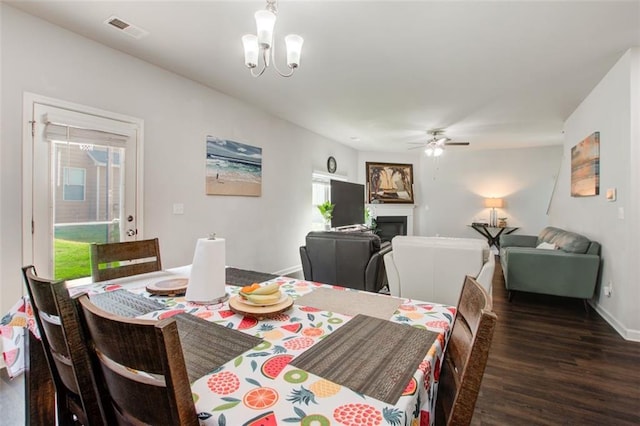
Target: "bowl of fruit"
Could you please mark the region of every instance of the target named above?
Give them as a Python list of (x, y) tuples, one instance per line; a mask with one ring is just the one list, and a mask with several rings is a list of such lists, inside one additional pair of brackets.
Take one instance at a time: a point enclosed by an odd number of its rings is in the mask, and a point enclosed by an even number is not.
[(279, 283), (275, 282), (270, 284), (262, 285), (256, 283), (250, 284), (252, 285), (242, 287), (239, 293), (240, 298), (239, 300), (243, 303), (254, 306), (271, 306), (280, 303), (285, 300), (287, 296), (280, 291)]
[(238, 314), (260, 319), (269, 318), (285, 311), (293, 305), (293, 299), (281, 291), (278, 282), (274, 282), (261, 285), (257, 283), (252, 284), (241, 288), (237, 296), (232, 297), (229, 301), (229, 306), (232, 311)]

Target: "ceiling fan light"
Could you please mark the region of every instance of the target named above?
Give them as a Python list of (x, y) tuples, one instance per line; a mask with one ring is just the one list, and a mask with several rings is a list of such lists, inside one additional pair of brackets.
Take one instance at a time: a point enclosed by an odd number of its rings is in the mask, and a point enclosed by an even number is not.
[(304, 40), (301, 36), (294, 34), (290, 34), (285, 37), (285, 41), (287, 54), (287, 63), (288, 67), (293, 69), (298, 67), (300, 63), (301, 51)]
[(272, 44), (273, 34), (276, 19), (276, 15), (272, 12), (268, 10), (261, 10), (255, 13), (255, 17), (257, 30), (257, 36), (258, 42), (261, 48), (265, 49), (269, 49)]
[(428, 156), (433, 156), (434, 154), (434, 149), (431, 147), (427, 147), (425, 150), (425, 154)]
[(442, 137), (438, 139), (434, 142), (438, 145), (443, 145), (448, 139), (446, 137)]
[(243, 47), (244, 45), (245, 65), (249, 68), (255, 68), (257, 65), (259, 53), (259, 47), (258, 43), (257, 36), (252, 34), (247, 34), (242, 37)]
[(433, 156), (437, 157), (442, 155), (444, 151), (441, 147), (437, 147), (433, 149)]

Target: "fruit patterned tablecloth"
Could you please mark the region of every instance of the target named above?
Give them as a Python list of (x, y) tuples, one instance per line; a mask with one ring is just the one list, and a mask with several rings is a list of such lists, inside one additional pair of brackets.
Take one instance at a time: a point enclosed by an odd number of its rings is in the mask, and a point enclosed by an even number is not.
[(24, 354), (25, 342), (25, 328), (28, 328), (34, 335), (39, 336), (39, 332), (34, 319), (30, 304), (26, 298), (20, 298), (7, 314), (3, 316), (0, 322), (0, 340), (2, 343), (3, 357), (9, 377), (12, 378), (24, 372), (25, 368), (25, 358)]
[[(349, 321), (352, 317), (335, 312), (322, 311), (314, 307), (294, 305), (291, 309), (274, 318), (259, 320), (234, 314), (227, 303), (205, 306), (188, 303), (183, 297), (157, 299), (165, 303), (166, 308), (141, 317), (161, 319), (183, 312), (263, 338), (262, 343), (192, 383), (193, 395), (201, 424), (222, 426), (293, 425), (313, 426), (334, 425), (362, 426), (367, 425), (433, 425), (437, 384), (444, 348), (455, 314), (455, 307), (405, 299), (391, 317), (391, 321), (435, 331), (440, 334), (425, 356), (396, 404), (392, 406), (289, 365), (291, 360)], [(279, 277), (267, 282), (278, 282), (282, 291), (295, 299), (318, 288), (332, 288), (338, 291), (358, 291), (334, 286), (283, 277)], [(145, 288), (149, 279), (121, 285), (113, 283), (73, 289), (72, 293), (83, 290), (99, 292), (124, 288), (135, 293), (147, 294)], [(22, 327), (31, 320), (24, 304), (2, 320), (11, 325), (15, 318), (25, 318), (17, 326)], [(233, 296), (239, 291), (239, 287), (227, 286), (227, 292)], [(8, 329), (4, 326), (1, 332), (4, 345), (6, 345)], [(8, 346), (4, 346), (5, 358)]]

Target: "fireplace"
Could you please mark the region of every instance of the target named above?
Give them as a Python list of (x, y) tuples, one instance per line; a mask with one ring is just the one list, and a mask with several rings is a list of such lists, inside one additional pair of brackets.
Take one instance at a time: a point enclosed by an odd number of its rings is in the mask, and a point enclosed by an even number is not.
[(382, 242), (391, 242), (392, 238), (398, 235), (407, 235), (407, 216), (378, 216), (376, 219), (376, 234), (380, 237)]

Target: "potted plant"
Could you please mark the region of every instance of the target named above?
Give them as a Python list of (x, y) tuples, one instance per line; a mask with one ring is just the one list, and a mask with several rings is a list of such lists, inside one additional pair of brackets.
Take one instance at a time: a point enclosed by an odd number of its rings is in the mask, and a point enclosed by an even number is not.
[(326, 201), (323, 203), (318, 205), (317, 207), (325, 221), (325, 228), (328, 229), (330, 228), (330, 223), (334, 206), (330, 201)]

